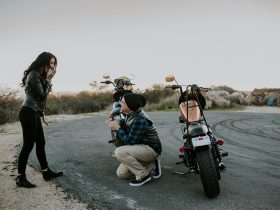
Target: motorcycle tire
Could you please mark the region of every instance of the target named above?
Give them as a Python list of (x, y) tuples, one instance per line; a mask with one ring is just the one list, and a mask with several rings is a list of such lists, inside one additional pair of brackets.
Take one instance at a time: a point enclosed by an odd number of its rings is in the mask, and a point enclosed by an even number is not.
[(214, 198), (219, 195), (220, 191), (219, 181), (218, 180), (218, 176), (215, 164), (210, 148), (207, 146), (200, 148), (196, 148), (196, 159), (198, 163), (199, 167), (199, 171), (204, 191), (205, 195), (210, 198)]
[[(214, 160), (215, 165), (217, 173), (218, 179), (219, 180), (221, 180), (221, 176), (219, 167), (218, 166), (218, 160)], [(212, 150), (213, 157), (217, 156), (215, 150), (215, 148), (213, 147), (211, 147), (211, 152)]]

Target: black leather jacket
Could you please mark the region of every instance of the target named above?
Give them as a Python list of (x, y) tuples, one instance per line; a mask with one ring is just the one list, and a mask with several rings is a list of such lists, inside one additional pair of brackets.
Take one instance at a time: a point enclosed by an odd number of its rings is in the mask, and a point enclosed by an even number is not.
[(33, 70), (28, 74), (26, 81), (25, 87), (25, 91), (26, 97), (22, 105), (31, 108), (35, 111), (38, 111), (42, 117), (44, 114), (44, 109), (46, 104), (47, 96), (52, 87), (50, 80), (45, 79), (41, 76), (41, 72), (39, 71), (40, 72)]

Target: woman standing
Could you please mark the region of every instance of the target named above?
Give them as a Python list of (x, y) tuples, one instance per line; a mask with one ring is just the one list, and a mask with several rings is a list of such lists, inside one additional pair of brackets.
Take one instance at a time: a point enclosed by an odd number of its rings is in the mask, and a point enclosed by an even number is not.
[(23, 73), (22, 85), (25, 89), (26, 97), (24, 101), (21, 109), (19, 113), (19, 118), (21, 123), (23, 134), (23, 144), (18, 160), (18, 175), (16, 179), (16, 183), (18, 187), (32, 188), (37, 186), (28, 181), (25, 173), (29, 155), (32, 150), (35, 142), (36, 144), (36, 154), (39, 161), (44, 179), (48, 181), (55, 177), (61, 176), (64, 172), (54, 172), (49, 169), (46, 157), (45, 148), (45, 139), (42, 125), (40, 116), (42, 120), (47, 126), (44, 116), (44, 108), (46, 104), (47, 96), (50, 91), (52, 86), (51, 81), (56, 72), (57, 60), (55, 56), (48, 52), (43, 52), (37, 57), (35, 61), (31, 63), (30, 67)]

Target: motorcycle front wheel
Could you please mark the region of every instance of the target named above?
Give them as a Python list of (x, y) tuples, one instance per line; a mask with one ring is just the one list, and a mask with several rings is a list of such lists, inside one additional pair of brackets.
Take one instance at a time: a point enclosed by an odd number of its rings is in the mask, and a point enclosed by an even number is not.
[(199, 166), (199, 171), (204, 191), (205, 195), (210, 198), (213, 198), (219, 195), (220, 191), (219, 181), (218, 180), (218, 176), (215, 164), (210, 148), (207, 146), (199, 148), (196, 148), (196, 159)]

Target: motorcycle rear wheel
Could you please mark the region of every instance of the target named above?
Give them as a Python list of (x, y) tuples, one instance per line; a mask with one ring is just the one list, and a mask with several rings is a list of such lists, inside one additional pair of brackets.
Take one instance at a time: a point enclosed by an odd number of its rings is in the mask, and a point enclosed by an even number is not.
[(210, 148), (207, 146), (208, 147), (197, 148), (196, 151), (196, 158), (199, 166), (199, 170), (201, 179), (202, 182), (205, 195), (210, 198), (213, 198), (219, 195), (220, 191), (220, 187), (219, 184), (217, 171)]

